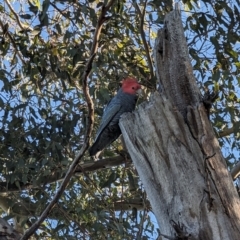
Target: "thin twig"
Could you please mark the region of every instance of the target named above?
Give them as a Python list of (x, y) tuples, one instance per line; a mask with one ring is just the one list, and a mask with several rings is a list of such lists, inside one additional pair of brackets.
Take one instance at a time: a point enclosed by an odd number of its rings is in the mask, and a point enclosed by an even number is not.
[(10, 10), (13, 14), (14, 15), (17, 22), (20, 28), (23, 30), (29, 29), (32, 30), (30, 27), (24, 27), (21, 22), (17, 13), (15, 12), (10, 3), (8, 0), (5, 0), (5, 1), (8, 6)]
[[(191, 41), (192, 42), (187, 43), (188, 46), (191, 46), (192, 44), (196, 44), (196, 39), (199, 38), (199, 40), (202, 36), (202, 32), (201, 34), (198, 34), (193, 37)], [(206, 31), (206, 32), (204, 36), (207, 36), (208, 34), (216, 29), (215, 27), (212, 28)]]
[(94, 57), (97, 52), (99, 39), (102, 27), (104, 22), (109, 18), (104, 16), (112, 5), (115, 0), (110, 0), (107, 5), (102, 7), (102, 10), (95, 30), (94, 37), (89, 59), (85, 67), (85, 70), (82, 76), (82, 86), (85, 98), (87, 102), (88, 108), (88, 122), (87, 124), (84, 143), (76, 157), (73, 162), (69, 168), (65, 177), (62, 183), (57, 192), (52, 200), (42, 213), (38, 220), (31, 226), (31, 228), (26, 231), (21, 240), (25, 240), (29, 239), (32, 234), (37, 230), (42, 222), (46, 219), (48, 215), (59, 199), (67, 186), (80, 160), (83, 156), (89, 145), (90, 137), (93, 128), (94, 116), (94, 112), (93, 103), (90, 95), (89, 90), (87, 83), (87, 79), (89, 75), (91, 70)]
[(144, 30), (144, 22), (145, 14), (146, 10), (147, 0), (144, 3), (143, 11), (141, 13), (141, 11), (137, 3), (135, 1), (134, 4), (135, 8), (138, 13), (138, 14), (140, 17), (140, 24), (139, 28), (140, 34), (142, 39), (146, 54), (148, 65), (150, 70), (151, 78), (152, 79), (153, 79), (155, 74), (154, 73), (152, 60), (150, 54), (150, 52), (148, 44), (146, 40), (146, 38)]
[(66, 15), (68, 14), (65, 14), (63, 10), (59, 9), (56, 5), (51, 2), (50, 1), (50, 5), (58, 11), (59, 13), (70, 21), (72, 21), (70, 22), (74, 25), (73, 26), (77, 27), (77, 26), (71, 18)]
[(240, 174), (240, 162), (239, 162), (232, 168), (231, 172), (230, 172), (233, 179), (233, 180), (237, 180), (236, 179)]
[(228, 128), (224, 128), (223, 130), (218, 132), (217, 135), (218, 138), (220, 138), (228, 136), (231, 134), (233, 134), (236, 129), (233, 125), (232, 127)]
[(82, 232), (82, 234), (88, 234), (86, 235), (90, 236), (90, 234), (88, 230), (69, 215), (58, 203), (57, 205), (58, 209), (68, 221), (70, 225), (72, 221), (73, 222), (74, 222)]
[(146, 209), (144, 209), (141, 220), (140, 221), (139, 226), (139, 230), (137, 234), (136, 239), (138, 240), (142, 239), (143, 228), (144, 226), (143, 227), (146, 217)]

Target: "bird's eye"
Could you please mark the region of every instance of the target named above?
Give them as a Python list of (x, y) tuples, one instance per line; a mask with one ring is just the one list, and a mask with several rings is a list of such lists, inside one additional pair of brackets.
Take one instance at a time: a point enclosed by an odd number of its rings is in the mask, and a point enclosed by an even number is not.
[(132, 89), (135, 89), (133, 86)]

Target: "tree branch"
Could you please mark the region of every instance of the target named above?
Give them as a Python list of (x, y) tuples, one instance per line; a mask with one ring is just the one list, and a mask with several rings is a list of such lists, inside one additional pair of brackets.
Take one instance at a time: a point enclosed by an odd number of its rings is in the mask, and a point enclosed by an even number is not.
[(149, 201), (145, 199), (144, 200), (141, 198), (132, 198), (134, 199), (129, 199), (125, 201), (118, 201), (114, 202), (114, 210), (117, 211), (128, 211), (133, 209), (134, 208), (138, 210), (147, 210), (151, 209), (151, 206)]
[(63, 11), (56, 6), (56, 5), (51, 2), (50, 1), (50, 5), (58, 11), (62, 16), (66, 18), (70, 21), (72, 21), (70, 22), (74, 25), (73, 26), (77, 27), (73, 20), (69, 17), (68, 18), (67, 14), (63, 13), (65, 12)]
[(65, 189), (70, 179), (74, 173), (77, 166), (80, 160), (89, 146), (90, 136), (93, 128), (94, 118), (94, 113), (93, 102), (90, 95), (89, 90), (87, 83), (87, 79), (90, 73), (92, 66), (93, 59), (97, 52), (99, 39), (101, 31), (103, 24), (107, 19), (105, 15), (114, 2), (116, 0), (110, 0), (106, 6), (103, 5), (101, 14), (100, 14), (94, 35), (93, 43), (91, 48), (90, 57), (85, 67), (85, 70), (82, 76), (83, 93), (87, 102), (88, 108), (88, 121), (85, 136), (85, 140), (83, 145), (70, 167), (62, 183), (53, 199), (42, 213), (38, 220), (26, 231), (21, 240), (26, 240), (38, 229), (40, 225), (48, 215), (61, 196)]
[(10, 3), (8, 0), (5, 0), (5, 1), (8, 6), (10, 10), (13, 14), (18, 24), (21, 29), (22, 31), (23, 29), (23, 31), (27, 29), (32, 29), (28, 27), (27, 28), (23, 26), (21, 22), (17, 13), (15, 12)]
[[(19, 218), (34, 217), (38, 217), (40, 216), (39, 205), (30, 202), (17, 196), (12, 196), (8, 195), (10, 196), (5, 198), (1, 197), (0, 196), (1, 208), (10, 215), (15, 214), (13, 215), (19, 219)], [(130, 211), (134, 209), (138, 210), (150, 210), (151, 206), (149, 201), (140, 197), (136, 197), (129, 199), (125, 200), (117, 199), (113, 202), (113, 211)], [(68, 212), (69, 216), (75, 213), (74, 211), (68, 211), (66, 207), (65, 210), (60, 205), (56, 205), (52, 210), (50, 214), (49, 215), (50, 218), (56, 220), (63, 215), (59, 212), (59, 207), (63, 210)], [(13, 205), (12, 206), (12, 202), (18, 200), (16, 199), (21, 200)], [(104, 205), (106, 211), (108, 211), (108, 204)], [(9, 209), (11, 209), (10, 211), (9, 213)]]
[[(85, 172), (91, 172), (96, 171), (100, 169), (104, 169), (111, 168), (125, 163), (129, 163), (132, 161), (129, 159), (127, 159), (120, 155), (119, 156), (102, 159), (92, 162), (87, 162), (83, 164), (82, 164), (75, 169), (74, 174), (79, 175)], [(18, 186), (14, 183), (1, 182), (0, 185), (0, 196), (10, 192), (19, 192), (20, 190)], [(43, 185), (50, 184), (64, 179), (65, 175), (62, 174), (62, 170), (61, 172), (55, 171), (53, 171), (51, 175), (48, 175), (46, 181), (41, 184)], [(21, 190), (38, 188), (36, 186), (29, 184), (24, 184), (20, 182), (19, 184), (21, 189)], [(37, 181), (38, 183), (38, 178)]]
[(237, 180), (236, 179), (240, 174), (240, 162), (239, 162), (232, 168), (231, 172), (230, 172), (233, 179), (233, 180)]
[(146, 54), (148, 65), (150, 70), (151, 78), (152, 79), (153, 79), (155, 75), (154, 73), (152, 60), (150, 54), (149, 47), (147, 43), (145, 34), (144, 29), (144, 21), (146, 8), (147, 0), (145, 0), (143, 9), (142, 13), (137, 3), (135, 2), (134, 1), (134, 6), (140, 17), (140, 24), (139, 29), (140, 33), (143, 43)]
[(236, 135), (239, 131), (240, 126), (240, 122), (233, 122), (233, 124), (232, 122), (233, 126), (228, 128), (227, 127), (222, 130), (223, 131), (218, 132), (217, 137), (220, 137), (218, 138), (229, 136), (230, 134), (234, 134)]
[(217, 133), (217, 137), (220, 138), (228, 136), (233, 133), (234, 133), (234, 127), (229, 127), (231, 128), (226, 128), (221, 131)]

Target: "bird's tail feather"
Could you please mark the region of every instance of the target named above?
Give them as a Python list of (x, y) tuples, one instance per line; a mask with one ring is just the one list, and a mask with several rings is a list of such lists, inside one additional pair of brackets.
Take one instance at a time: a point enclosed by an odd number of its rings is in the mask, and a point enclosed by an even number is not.
[(89, 155), (92, 156), (99, 155), (101, 151), (101, 149), (99, 149), (97, 145), (99, 144), (96, 144), (96, 142), (89, 148), (88, 152), (89, 150)]

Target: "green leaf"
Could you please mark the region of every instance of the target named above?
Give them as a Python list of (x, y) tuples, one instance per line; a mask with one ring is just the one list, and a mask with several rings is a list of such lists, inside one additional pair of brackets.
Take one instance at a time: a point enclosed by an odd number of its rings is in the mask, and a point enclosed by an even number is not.
[(58, 224), (56, 228), (54, 228), (55, 233), (56, 232), (61, 230), (62, 231), (65, 227), (67, 225), (63, 224)]
[(44, 0), (42, 6), (42, 12), (40, 20), (43, 21), (46, 16), (46, 14), (48, 10), (50, 4), (50, 0)]
[(32, 1), (28, 0), (29, 7), (29, 11), (33, 12), (35, 14), (35, 16), (40, 8), (40, 2), (39, 1), (35, 1), (36, 5), (33, 4)]
[(56, 24), (55, 26), (59, 35), (63, 34), (62, 33), (61, 27), (60, 24)]
[(207, 30), (208, 24), (209, 24), (207, 18), (206, 20), (205, 14), (202, 14), (200, 18), (199, 17), (199, 21), (204, 28), (205, 32)]
[(119, 234), (123, 236), (124, 232), (123, 228), (123, 224), (119, 223), (116, 223), (115, 221), (115, 225), (116, 225), (119, 232)]
[(219, 48), (219, 44), (216, 37), (210, 37), (210, 41), (212, 42), (216, 49), (217, 52)]
[(236, 62), (234, 63), (237, 68), (240, 69), (240, 62)]
[(103, 6), (103, 2), (98, 2), (96, 6), (96, 8), (98, 8), (102, 6)]
[(19, 16), (24, 19), (28, 19), (28, 20), (32, 18), (33, 17), (29, 14), (20, 14)]
[(1, 55), (4, 56), (6, 55), (8, 51), (10, 46), (9, 42), (5, 42), (4, 44), (0, 44), (0, 47)]
[(41, 33), (41, 29), (39, 28), (35, 28), (32, 32), (31, 30), (31, 35), (34, 35), (35, 36), (40, 34)]
[(38, 116), (36, 114), (36, 110), (35, 110), (31, 107), (29, 107), (30, 112), (37, 120), (38, 118)]
[(113, 171), (105, 182), (101, 183), (100, 184), (100, 188), (110, 187), (111, 184), (114, 183), (119, 176), (115, 171)]

